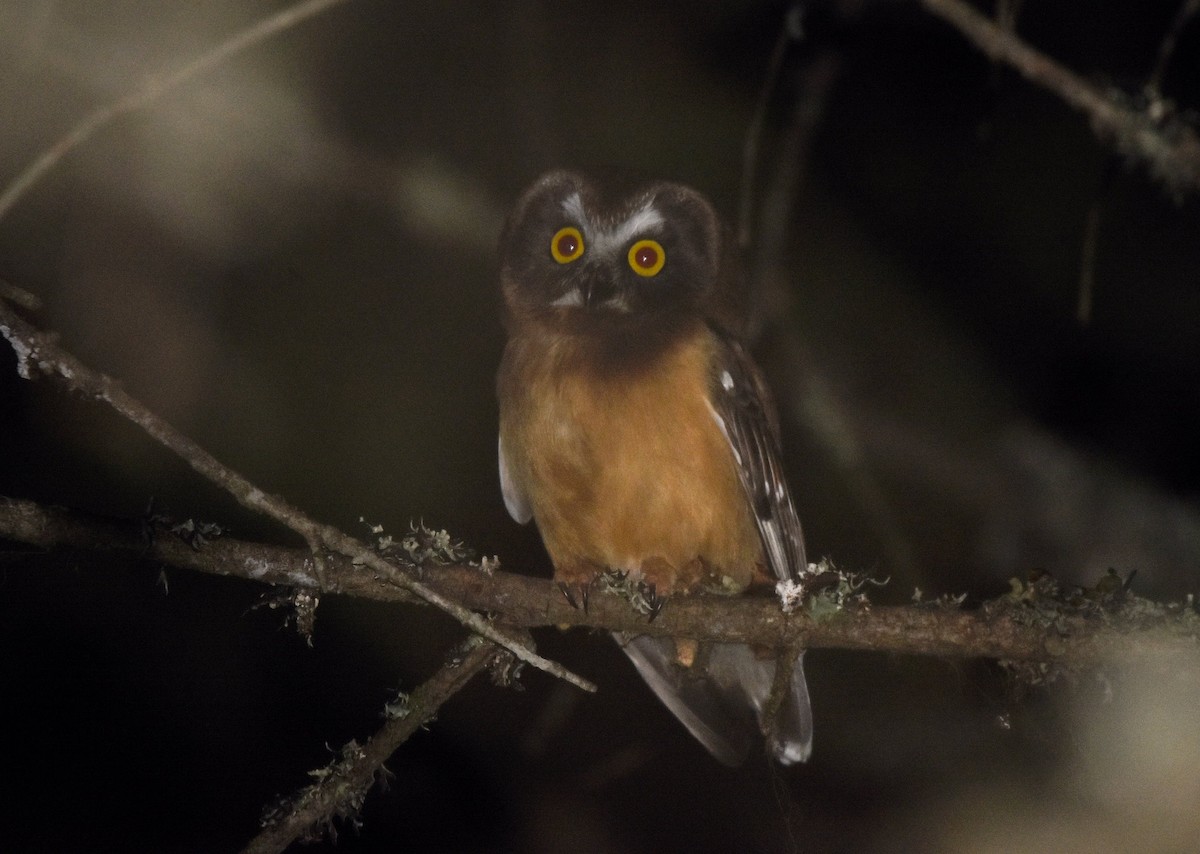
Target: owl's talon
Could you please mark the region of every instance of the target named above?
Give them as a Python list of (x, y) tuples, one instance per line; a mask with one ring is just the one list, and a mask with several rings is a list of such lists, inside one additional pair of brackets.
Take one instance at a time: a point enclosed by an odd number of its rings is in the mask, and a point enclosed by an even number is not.
[(558, 581), (557, 586), (570, 606), (576, 610), (583, 610), (586, 614), (589, 610), (589, 601), (591, 585), (582, 583), (572, 584), (562, 581)]
[(653, 623), (661, 611), (665, 603), (665, 597), (658, 596), (653, 585), (651, 585), (646, 598), (649, 606), (648, 617), (648, 622)]
[(561, 581), (557, 583), (558, 588), (567, 602), (573, 609), (577, 610), (581, 609), (571, 590), (571, 585)]

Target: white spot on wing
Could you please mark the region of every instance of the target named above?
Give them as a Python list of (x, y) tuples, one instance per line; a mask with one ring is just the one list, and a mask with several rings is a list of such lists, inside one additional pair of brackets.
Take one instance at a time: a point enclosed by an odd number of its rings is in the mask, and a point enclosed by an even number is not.
[(729, 371), (726, 370), (721, 373), (721, 382), (723, 389), (727, 392), (731, 392), (734, 387), (734, 381)]

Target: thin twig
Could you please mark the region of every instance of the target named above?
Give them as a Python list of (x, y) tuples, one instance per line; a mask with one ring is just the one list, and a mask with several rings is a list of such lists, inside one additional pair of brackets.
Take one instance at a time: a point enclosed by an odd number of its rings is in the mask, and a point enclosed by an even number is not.
[(167, 75), (150, 77), (141, 88), (114, 102), (97, 109), (79, 122), (23, 170), (0, 195), (0, 220), (4, 217), (28, 189), (68, 154), (90, 138), (98, 130), (120, 117), (149, 106), (171, 90), (217, 66), (231, 57), (346, 0), (308, 0), (285, 9), (237, 33), (194, 60)]
[(368, 547), (337, 529), (317, 522), (281, 498), (265, 493), (246, 478), (223, 464), (193, 441), (132, 397), (113, 379), (86, 366), (56, 343), (53, 336), (35, 329), (6, 304), (0, 300), (0, 334), (7, 338), (17, 354), (17, 370), (21, 377), (32, 380), (38, 372), (55, 378), (73, 389), (107, 404), (185, 461), (197, 472), (221, 487), (247, 508), (267, 515), (299, 534), (316, 550), (323, 547), (348, 557), (356, 564), (367, 566), (379, 576), (405, 589), (448, 613), (472, 631), (506, 648), (521, 660), (587, 691), (596, 691), (595, 685), (505, 636), (482, 617), (401, 572)]
[(243, 850), (244, 854), (278, 854), (295, 841), (321, 838), (332, 830), (334, 818), (355, 818), (360, 811), (363, 800), (381, 773), (386, 774), (384, 763), (413, 734), (436, 715), (439, 708), (491, 662), (500, 650), (489, 642), (479, 642), (462, 654), (458, 654), (436, 674), (409, 694), (402, 710), (389, 719), (368, 742), (362, 745), (352, 742), (343, 748), (339, 757), (329, 766), (313, 774), (315, 782), (272, 810), (263, 823), (264, 829)]
[(1095, 133), (1113, 144), (1122, 154), (1144, 161), (1153, 175), (1160, 180), (1176, 195), (1200, 189), (1200, 139), (1191, 127), (1176, 119), (1160, 124), (1150, 112), (1136, 110), (1123, 98), (1103, 91), (1029, 45), (961, 0), (920, 0), (926, 10), (949, 23), (988, 56), (1011, 66), (1029, 81), (1054, 93), (1066, 103), (1087, 116)]

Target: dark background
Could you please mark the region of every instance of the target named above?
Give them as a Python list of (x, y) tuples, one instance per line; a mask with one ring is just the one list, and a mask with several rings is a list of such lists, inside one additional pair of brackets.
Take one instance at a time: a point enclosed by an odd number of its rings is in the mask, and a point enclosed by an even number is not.
[[(398, 533), (420, 518), (523, 573), (549, 573), (536, 533), (506, 516), (495, 478), (494, 370), (503, 345), (493, 252), (505, 209), (524, 185), (549, 166), (612, 167), (693, 184), (736, 217), (744, 146), (787, 7), (744, 3), (360, 3), (339, 7), (237, 57), (100, 132), (59, 164), (0, 223), (0, 276), (42, 297), (39, 323), (229, 465), (323, 520), (365, 535), (360, 517)], [(908, 2), (812, 3), (771, 98), (755, 190), (760, 358), (781, 402), (788, 467), (812, 554), (892, 580), (876, 601), (964, 592), (990, 598), (1035, 567), (1083, 585), (1114, 567), (1142, 594), (1177, 599), (1195, 590), (1199, 556), (1200, 209), (1193, 193), (1177, 199), (1094, 137), (1085, 118), (975, 52), (957, 33)], [(473, 683), (388, 764), (395, 776), (368, 799), (361, 832), (341, 823), (337, 850), (594, 851), (1187, 850), (1200, 835), (1197, 712), (1144, 673), (1083, 677), (1018, 700), (996, 665), (814, 650), (807, 658), (817, 727), (813, 761), (782, 771), (760, 758), (735, 773), (717, 766), (661, 708), (604, 636), (540, 631), (539, 650), (602, 684), (592, 698), (531, 672), (521, 693)], [(0, 696), (5, 713), (5, 850), (234, 851), (252, 837), (263, 806), (297, 788), (348, 739), (369, 737), (389, 696), (429, 676), (461, 630), (427, 611), (326, 598), (311, 649), (260, 601), (261, 586), (94, 558), (34, 562), (12, 545), (0, 555)], [(86, 113), (189, 61), (282, 3), (6, 0), (0, 7), (0, 185), (5, 185)], [(18, 381), (12, 352), (0, 346), (0, 494), (136, 519), (153, 495), (159, 512), (223, 523), (238, 537), (293, 544), (295, 538), (246, 513), (112, 413), (48, 384)], [(1091, 80), (1139, 97), (1179, 3), (1144, 0), (1028, 0), (1020, 35)], [(1182, 111), (1200, 108), (1200, 23), (1191, 22), (1161, 85)], [(1076, 319), (1088, 215), (1097, 217), (1091, 321)]]

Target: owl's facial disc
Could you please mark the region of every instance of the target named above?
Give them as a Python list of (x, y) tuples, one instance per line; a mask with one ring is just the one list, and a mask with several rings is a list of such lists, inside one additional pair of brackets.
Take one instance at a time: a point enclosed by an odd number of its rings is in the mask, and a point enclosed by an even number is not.
[(507, 221), (501, 240), (501, 284), (509, 317), (549, 323), (573, 334), (600, 336), (617, 333), (639, 335), (654, 329), (673, 328), (696, 311), (702, 311), (723, 280), (723, 232), (715, 212), (704, 198), (686, 186), (664, 182), (651, 183), (625, 196), (613, 195), (576, 173), (554, 170), (527, 188)]
[[(630, 290), (638, 286), (637, 279), (650, 279), (658, 275), (666, 265), (666, 253), (661, 243), (644, 235), (660, 233), (665, 224), (663, 216), (655, 207), (653, 198), (646, 199), (639, 207), (619, 221), (596, 220), (588, 215), (579, 192), (571, 192), (561, 203), (562, 216), (571, 224), (558, 229), (550, 239), (550, 255), (563, 271), (563, 292), (550, 303), (558, 308), (579, 308), (610, 311), (627, 314), (632, 311)], [(629, 272), (636, 274), (636, 279), (630, 280)]]

